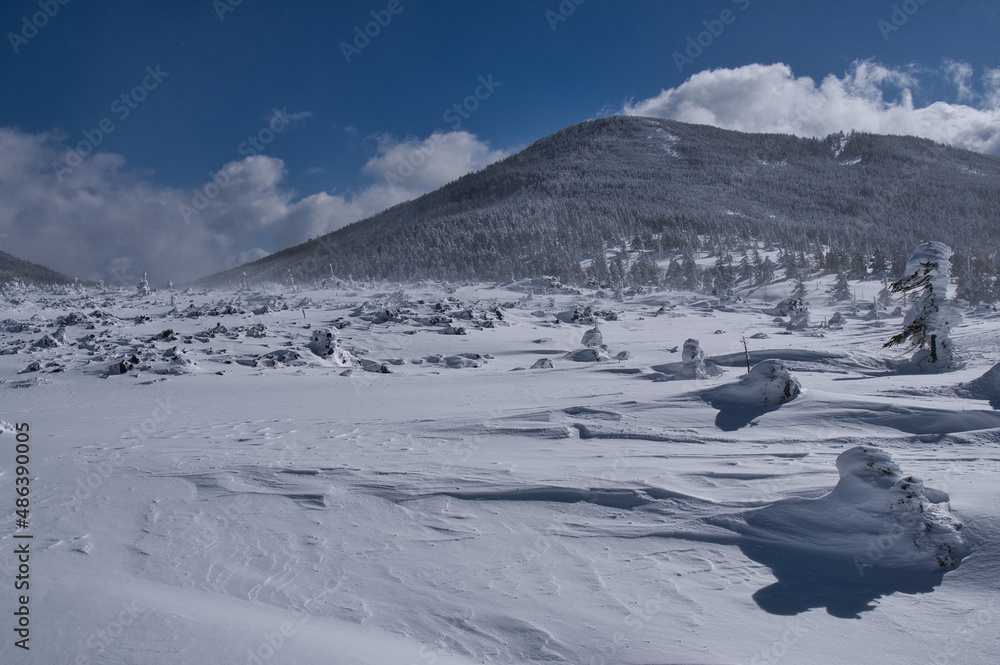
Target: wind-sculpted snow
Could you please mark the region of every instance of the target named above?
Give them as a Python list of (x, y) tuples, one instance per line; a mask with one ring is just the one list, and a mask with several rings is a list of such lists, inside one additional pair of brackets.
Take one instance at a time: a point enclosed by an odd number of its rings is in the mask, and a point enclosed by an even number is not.
[(798, 397), (802, 389), (801, 385), (788, 366), (777, 360), (769, 359), (760, 362), (752, 367), (748, 373), (737, 382), (706, 390), (703, 394), (703, 398), (719, 411), (715, 421), (717, 426), (724, 430), (734, 430), (749, 424), (763, 414), (774, 410)]
[(842, 453), (836, 460), (841, 479), (831, 493), (816, 499), (792, 497), (744, 514), (745, 527), (736, 527), (749, 541), (742, 547), (747, 555), (773, 568), (779, 582), (755, 595), (762, 608), (781, 613), (793, 613), (824, 604), (833, 615), (850, 616), (870, 608), (867, 603), (886, 593), (929, 591), (940, 582), (944, 572), (955, 569), (971, 550), (961, 523), (948, 510), (948, 494), (928, 488), (916, 477), (906, 476), (885, 452), (875, 448), (857, 446)]
[(965, 384), (960, 384), (956, 390), (960, 394), (975, 399), (987, 400), (994, 409), (1000, 409), (1000, 363), (992, 367), (988, 371), (978, 378)]
[[(64, 294), (17, 290), (0, 296), (0, 450), (10, 451), (14, 423), (31, 422), (34, 552), (42, 583), (33, 591), (39, 631), (38, 662), (246, 665), (257, 653), (262, 663), (408, 665), (487, 663), (818, 663), (911, 662), (914, 653), (974, 664), (1000, 661), (993, 628), (1000, 532), (995, 509), (1000, 466), (1000, 418), (980, 377), (997, 362), (995, 312), (968, 313), (952, 337), (971, 353), (968, 368), (954, 375), (906, 377), (886, 371), (885, 332), (842, 303), (843, 327), (824, 327), (834, 309), (811, 301), (808, 328), (789, 332), (767, 313), (795, 284), (769, 284), (770, 302), (753, 293), (726, 299), (691, 293), (614, 294), (542, 280), (518, 285), (451, 284), (299, 286), (219, 292), (67, 288)], [(10, 566), (14, 527), (9, 513), (0, 546), (0, 569)], [(0, 458), (0, 493), (13, 497), (10, 463)], [(865, 302), (882, 284), (852, 283)], [(601, 362), (574, 362), (568, 353), (599, 352)], [(584, 336), (597, 325), (602, 344), (584, 347)], [(125, 607), (135, 614), (128, 626), (114, 627)], [(683, 380), (670, 380), (687, 366), (696, 370)], [(753, 370), (746, 380), (745, 337)], [(739, 410), (743, 422), (719, 417)]]

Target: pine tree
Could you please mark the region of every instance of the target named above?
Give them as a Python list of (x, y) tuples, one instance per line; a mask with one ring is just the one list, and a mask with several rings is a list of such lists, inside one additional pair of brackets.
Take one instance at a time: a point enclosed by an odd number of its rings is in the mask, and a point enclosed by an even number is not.
[(958, 368), (960, 364), (955, 356), (950, 334), (950, 328), (961, 320), (955, 308), (947, 301), (947, 291), (950, 279), (952, 249), (940, 242), (931, 242), (920, 245), (907, 263), (904, 276), (889, 286), (893, 293), (913, 294), (913, 305), (905, 317), (903, 330), (889, 339), (882, 347), (887, 348), (902, 344), (908, 340), (916, 350), (910, 362), (912, 368), (936, 371), (945, 371)]
[(775, 267), (769, 256), (764, 258), (761, 269), (761, 275), (760, 284), (767, 285), (773, 282), (775, 274)]
[(740, 267), (737, 282), (743, 282), (745, 281), (752, 282), (754, 275), (754, 268), (748, 255), (744, 253), (740, 261)]
[(685, 254), (682, 265), (682, 272), (683, 276), (682, 289), (690, 291), (697, 291), (701, 285), (700, 275), (692, 254)]
[(873, 252), (870, 267), (872, 276), (881, 279), (886, 273), (889, 266), (889, 262), (881, 248), (876, 247)]
[(832, 300), (839, 302), (852, 299), (850, 287), (848, 281), (848, 277), (846, 273), (842, 271), (837, 273), (837, 279), (832, 294)]
[(804, 281), (802, 272), (800, 271), (796, 277), (796, 283), (792, 292), (792, 297), (803, 302), (807, 294), (807, 290)]

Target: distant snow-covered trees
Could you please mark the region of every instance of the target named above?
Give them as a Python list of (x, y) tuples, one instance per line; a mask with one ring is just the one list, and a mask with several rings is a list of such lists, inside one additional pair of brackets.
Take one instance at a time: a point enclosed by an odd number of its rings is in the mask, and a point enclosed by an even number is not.
[[(963, 298), (998, 298), (1000, 289), (988, 288), (978, 259), (994, 251), (996, 211), (1000, 202), (1000, 168), (995, 158), (964, 152), (912, 137), (892, 137), (855, 133), (846, 141), (735, 133), (710, 127), (644, 118), (613, 116), (566, 129), (478, 172), (469, 174), (439, 190), (299, 246), (273, 254), (245, 268), (253, 281), (287, 282), (286, 270), (291, 269), (297, 283), (318, 282), (335, 274), (400, 281), (419, 279), (504, 279), (554, 275), (569, 285), (584, 281), (580, 263), (590, 261), (587, 279), (606, 286), (610, 247), (617, 250), (625, 268), (621, 281), (638, 282), (633, 267), (649, 251), (659, 260), (675, 257), (682, 273), (669, 267), (663, 281), (690, 290), (713, 289), (715, 275), (694, 265), (694, 259), (748, 250), (755, 286), (795, 276), (799, 270), (848, 273), (853, 279), (899, 279), (914, 244), (944, 226), (950, 244), (974, 260), (955, 263)], [(677, 157), (664, 159), (661, 142), (652, 138), (660, 128), (677, 137)], [(241, 268), (205, 282), (238, 283)], [(753, 251), (781, 251), (780, 266)], [(738, 265), (739, 286), (746, 286), (746, 264)], [(780, 168), (759, 168), (762, 160), (787, 165)]]

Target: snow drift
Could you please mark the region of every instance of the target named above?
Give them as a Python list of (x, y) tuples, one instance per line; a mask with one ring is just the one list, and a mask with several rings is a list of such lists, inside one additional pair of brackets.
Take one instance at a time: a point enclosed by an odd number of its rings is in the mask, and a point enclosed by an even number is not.
[(973, 399), (980, 399), (988, 401), (994, 409), (1000, 409), (1000, 363), (998, 363), (980, 377), (972, 381), (965, 384), (960, 384), (956, 390), (959, 395)]
[(851, 560), (859, 575), (874, 567), (923, 572), (934, 572), (955, 569), (970, 549), (963, 536), (961, 523), (951, 515), (948, 505), (949, 497), (943, 492), (926, 487), (919, 478), (905, 475), (888, 454), (876, 448), (858, 446), (845, 451), (836, 459), (840, 480), (830, 493), (817, 499), (789, 498), (745, 515), (748, 537), (782, 543), (792, 549), (810, 550)]
[(745, 555), (769, 567), (778, 581), (753, 595), (759, 606), (772, 614), (791, 615), (824, 606), (829, 614), (842, 618), (857, 618), (861, 612), (874, 609), (873, 600), (899, 592), (911, 594), (932, 592), (942, 581), (945, 573), (958, 567), (971, 548), (961, 524), (950, 512), (946, 493), (925, 487), (919, 478), (904, 475), (888, 454), (876, 448), (859, 446), (845, 451), (836, 460), (841, 479), (831, 492), (816, 499), (792, 497), (743, 514), (732, 527), (746, 539), (740, 546)]

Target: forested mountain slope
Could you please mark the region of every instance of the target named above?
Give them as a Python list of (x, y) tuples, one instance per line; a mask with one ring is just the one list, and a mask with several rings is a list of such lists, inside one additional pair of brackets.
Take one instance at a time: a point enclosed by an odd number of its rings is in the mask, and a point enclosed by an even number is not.
[(671, 251), (709, 243), (712, 248), (741, 249), (751, 237), (811, 255), (826, 246), (845, 256), (903, 256), (918, 242), (933, 238), (949, 243), (963, 256), (992, 262), (1000, 220), (1000, 159), (944, 146), (925, 139), (857, 133), (810, 140), (786, 135), (748, 134), (704, 126), (640, 117), (612, 117), (581, 123), (541, 140), (521, 152), (426, 195), (319, 238), (203, 280), (207, 284), (237, 284), (245, 271), (250, 281), (287, 281), (289, 273), (298, 281), (334, 276), (393, 279), (494, 279), (551, 274), (572, 280), (582, 276), (578, 261), (595, 255), (604, 246)]
[(23, 260), (0, 250), (0, 284), (17, 280), (22, 282), (39, 285), (58, 284), (65, 284), (73, 281), (67, 276), (38, 264)]

